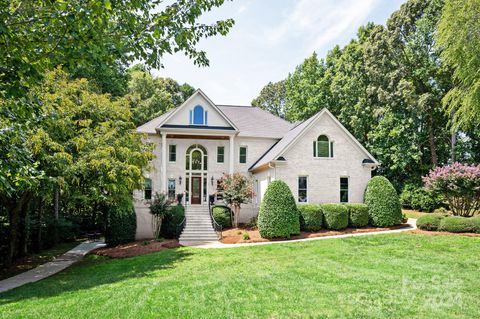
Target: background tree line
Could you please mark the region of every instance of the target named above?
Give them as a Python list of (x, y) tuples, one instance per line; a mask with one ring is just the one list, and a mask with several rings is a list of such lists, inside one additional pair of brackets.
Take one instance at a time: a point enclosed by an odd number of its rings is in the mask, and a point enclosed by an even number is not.
[[(124, 240), (132, 239), (135, 231), (135, 219), (132, 203), (132, 191), (143, 186), (142, 172), (152, 157), (151, 146), (141, 143), (141, 136), (134, 131), (136, 126), (181, 103), (194, 91), (188, 84), (181, 85), (171, 79), (153, 78), (148, 69), (161, 67), (160, 59), (164, 54), (183, 53), (200, 66), (208, 66), (207, 54), (195, 47), (201, 38), (219, 35), (226, 35), (234, 23), (232, 19), (220, 20), (208, 25), (197, 22), (202, 13), (222, 5), (225, 0), (175, 0), (166, 5), (147, 0), (131, 1), (97, 0), (78, 1), (0, 0), (0, 266), (7, 266), (23, 255), (52, 245), (60, 240), (72, 239), (86, 231), (101, 230), (109, 234), (122, 234)], [(128, 68), (133, 61), (142, 61), (145, 65)], [(123, 234), (121, 229), (129, 229), (129, 234)], [(118, 231), (112, 230), (114, 226), (123, 227)], [(117, 237), (110, 242), (123, 240)]]
[(305, 120), (326, 106), (346, 127), (382, 163), (376, 173), (389, 177), (399, 192), (408, 184), (411, 190), (421, 186), (421, 178), (432, 168), (438, 165), (456, 161), (477, 164), (480, 160), (480, 66), (480, 21), (478, 17), (480, 10), (480, 1), (476, 0), (409, 0), (390, 16), (385, 26), (370, 23), (359, 28), (356, 38), (342, 48), (338, 46), (329, 51), (325, 58), (319, 58), (315, 52), (282, 81), (267, 84), (252, 103), (292, 122)]

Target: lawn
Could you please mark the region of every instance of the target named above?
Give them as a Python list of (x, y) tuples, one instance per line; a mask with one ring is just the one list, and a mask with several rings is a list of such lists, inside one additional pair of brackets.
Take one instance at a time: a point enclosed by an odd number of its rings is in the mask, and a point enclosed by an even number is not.
[(428, 213), (416, 211), (417, 210), (403, 209), (402, 208), (402, 213), (405, 214), (406, 217), (409, 218), (417, 219), (423, 215), (428, 214)]
[(299, 318), (307, 317), (352, 318), (480, 318), (480, 280), (480, 238), (420, 235), (400, 233), (305, 242), (225, 249), (211, 249), (179, 248), (127, 259), (107, 259), (93, 255), (69, 270), (47, 279), (0, 295), (0, 317), (5, 318)]

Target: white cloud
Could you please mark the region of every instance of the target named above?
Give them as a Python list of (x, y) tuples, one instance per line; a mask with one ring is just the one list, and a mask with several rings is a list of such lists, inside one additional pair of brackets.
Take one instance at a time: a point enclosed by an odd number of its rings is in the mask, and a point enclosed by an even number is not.
[(310, 52), (318, 49), (330, 43), (348, 31), (355, 29), (366, 21), (372, 11), (379, 4), (379, 0), (359, 0), (355, 1), (347, 0), (301, 0), (296, 2), (293, 8), (283, 22), (273, 28), (267, 29), (264, 34), (265, 38), (270, 45), (280, 45), (285, 42), (300, 39), (305, 45), (305, 52)]

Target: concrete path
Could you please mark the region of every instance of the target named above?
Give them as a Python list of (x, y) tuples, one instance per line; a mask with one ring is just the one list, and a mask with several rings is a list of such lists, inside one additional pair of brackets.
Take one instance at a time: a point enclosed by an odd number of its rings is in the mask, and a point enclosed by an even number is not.
[(87, 241), (80, 244), (71, 250), (49, 262), (30, 270), (10, 278), (0, 281), (0, 293), (32, 282), (35, 282), (48, 277), (65, 269), (83, 258), (89, 252), (97, 248), (105, 246), (103, 241)]
[(325, 240), (335, 238), (339, 238), (356, 237), (373, 235), (397, 233), (416, 229), (416, 219), (408, 219), (407, 223), (408, 227), (393, 230), (389, 230), (373, 232), (352, 234), (335, 235), (329, 236), (309, 238), (300, 239), (292, 240), (276, 241), (268, 242), (248, 243), (230, 244), (225, 244), (218, 241), (206, 242), (197, 242), (196, 244), (188, 245), (197, 248), (228, 248), (239, 247), (252, 246), (263, 245), (288, 243), (309, 241), (320, 240)]

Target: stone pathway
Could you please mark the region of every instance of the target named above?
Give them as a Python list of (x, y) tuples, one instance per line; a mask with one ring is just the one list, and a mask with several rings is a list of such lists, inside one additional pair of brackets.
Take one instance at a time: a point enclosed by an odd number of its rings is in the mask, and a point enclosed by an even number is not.
[(48, 277), (65, 269), (83, 258), (89, 252), (97, 248), (105, 246), (104, 241), (87, 241), (80, 244), (71, 250), (49, 262), (30, 270), (15, 276), (0, 281), (0, 293), (32, 282), (35, 282)]
[(204, 242), (197, 242), (196, 244), (188, 245), (197, 248), (227, 248), (240, 247), (251, 246), (288, 243), (308, 241), (319, 240), (323, 240), (335, 238), (341, 238), (354, 237), (374, 235), (382, 234), (386, 234), (397, 233), (416, 229), (416, 219), (408, 219), (407, 223), (408, 227), (403, 228), (399, 229), (382, 231), (363, 233), (353, 234), (348, 234), (328, 236), (320, 237), (308, 238), (292, 240), (279, 241), (265, 242), (249, 243), (229, 244), (225, 244), (218, 241)]

